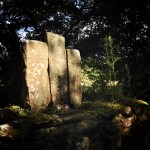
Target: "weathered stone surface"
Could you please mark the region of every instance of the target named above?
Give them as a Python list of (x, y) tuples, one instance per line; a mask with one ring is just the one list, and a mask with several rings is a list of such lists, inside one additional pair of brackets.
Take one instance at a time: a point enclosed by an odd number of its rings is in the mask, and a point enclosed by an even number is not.
[(32, 40), (26, 40), (26, 41), (24, 44), (23, 62), (25, 68), (23, 74), (23, 92), (22, 90), (23, 99), (27, 99), (28, 100), (32, 110), (37, 111), (41, 110), (46, 108), (50, 102), (51, 97), (50, 94), (49, 82), (48, 71), (48, 47), (46, 43), (38, 41)]
[(50, 85), (52, 97), (52, 100), (54, 104), (61, 103), (59, 102), (67, 103), (67, 70), (66, 55), (65, 42), (65, 38), (57, 34), (52, 33), (50, 32), (46, 32), (47, 40), (49, 51), (49, 72), (51, 81)]
[(69, 87), (69, 96), (71, 105), (76, 106), (74, 107), (79, 107), (81, 104), (82, 97), (81, 86), (81, 59), (79, 51), (74, 49), (70, 50), (72, 49), (67, 49), (67, 53), (68, 67), (68, 79), (69, 85), (68, 83)]

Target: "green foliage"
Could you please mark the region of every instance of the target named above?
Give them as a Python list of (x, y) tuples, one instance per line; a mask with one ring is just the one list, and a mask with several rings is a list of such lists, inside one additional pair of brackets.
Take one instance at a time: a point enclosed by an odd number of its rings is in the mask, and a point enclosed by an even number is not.
[[(104, 63), (105, 63), (107, 68), (105, 73), (106, 77), (107, 86), (106, 87), (107, 93), (111, 95), (113, 100), (114, 99), (118, 97), (115, 97), (120, 94), (121, 90), (118, 84), (117, 73), (117, 71), (115, 67), (116, 63), (120, 60), (120, 56), (119, 58), (116, 54), (115, 56), (115, 51), (113, 45), (113, 41), (111, 37), (112, 36), (109, 36), (104, 38), (104, 52), (105, 50)], [(115, 83), (117, 84), (114, 84)]]
[[(99, 40), (102, 40), (108, 34), (115, 38), (115, 45), (119, 45), (119, 53), (125, 60), (124, 64), (128, 61), (130, 69), (130, 76), (132, 75), (130, 87), (135, 88), (132, 91), (136, 95), (150, 97), (150, 93), (149, 91), (150, 87), (149, 83), (150, 77), (150, 68), (149, 57), (150, 53), (149, 34), (149, 21), (150, 15), (149, 2), (148, 0), (140, 2), (141, 1), (103, 1), (93, 0), (79, 1), (57, 0), (43, 0), (45, 1), (37, 0), (1, 0), (0, 3), (1, 12), (0, 27), (0, 68), (0, 96), (6, 97), (8, 92), (7, 83), (5, 80), (6, 72), (8, 72), (8, 68), (12, 68), (12, 61), (15, 62), (13, 66), (20, 64), (20, 54), (17, 54), (22, 51), (21, 42), (19, 43), (19, 39), (15, 33), (20, 30), (26, 33), (28, 39), (44, 40), (45, 31), (51, 31), (58, 34), (62, 34), (66, 39), (66, 45), (69, 47), (75, 47), (79, 49), (83, 57), (88, 57), (96, 59), (90, 61), (100, 63), (100, 58), (95, 58), (96, 52), (102, 57), (104, 56), (102, 50), (99, 52)], [(118, 73), (115, 69), (115, 66), (119, 61), (110, 50), (114, 47), (108, 43), (112, 41), (111, 37), (107, 37), (107, 41), (104, 46), (107, 52), (107, 61), (105, 62), (109, 69), (109, 75), (105, 76), (103, 75), (99, 76), (107, 79), (116, 78)], [(92, 86), (86, 88), (86, 91), (101, 91), (103, 88), (101, 79), (92, 82)], [(20, 86), (17, 91), (15, 88), (11, 88), (13, 94), (20, 89)], [(103, 69), (95, 66), (94, 69), (101, 70)], [(13, 68), (18, 80), (18, 73)], [(8, 77), (6, 77), (6, 81), (10, 81)], [(129, 93), (129, 97), (131, 95), (131, 88)], [(6, 93), (2, 96), (4, 89)], [(92, 78), (94, 78), (93, 74), (91, 69)], [(15, 83), (13, 87), (17, 87)], [(14, 99), (21, 93), (19, 93)], [(12, 95), (10, 92), (8, 95)], [(98, 76), (96, 76), (97, 80)], [(11, 98), (15, 96), (11, 96)]]
[(104, 92), (104, 86), (105, 88), (104, 83), (105, 85), (104, 79), (104, 75), (102, 71), (102, 70), (98, 69), (101, 67), (97, 65), (95, 65), (95, 63), (97, 60), (90, 57), (89, 57), (83, 62), (82, 63), (82, 89), (83, 93), (95, 95), (99, 93)]
[(110, 81), (108, 80), (113, 81), (111, 80), (115, 81), (116, 80), (117, 72), (115, 68), (116, 61), (117, 63), (119, 59), (120, 61), (120, 57), (119, 57), (116, 55), (115, 54), (113, 44), (112, 38), (109, 36), (107, 37), (105, 37), (104, 40), (104, 46), (105, 54), (104, 63), (105, 63), (108, 70), (106, 74), (108, 74), (108, 78), (107, 81)]
[(51, 111), (51, 113), (48, 112), (48, 110), (45, 112), (40, 112), (36, 113), (31, 111), (31, 110), (27, 108), (23, 108), (17, 105), (10, 105), (10, 106), (0, 109), (0, 123), (4, 123), (15, 119), (26, 119), (31, 121), (32, 122), (43, 121), (47, 121), (51, 123), (57, 124), (62, 123), (62, 118), (55, 113), (55, 111)]
[(10, 110), (15, 113), (20, 117), (27, 117), (28, 114), (26, 113), (28, 112), (24, 111), (26, 110), (17, 105), (11, 105), (7, 108)]
[(132, 103), (134, 103), (134, 105), (144, 105), (149, 106), (149, 102), (148, 104), (147, 102), (143, 100), (134, 99), (133, 98)]
[(118, 70), (116, 69), (116, 65), (120, 60), (121, 59), (117, 54), (115, 51), (115, 49), (113, 46), (113, 41), (111, 37), (109, 36), (105, 38), (104, 37), (104, 42), (103, 46), (104, 52), (104, 56), (103, 58), (97, 57), (96, 56), (93, 58), (89, 57), (85, 59), (82, 63), (82, 88), (84, 93), (86, 93), (94, 95), (108, 95), (112, 97), (110, 98), (119, 98), (122, 93), (122, 85), (118, 78), (117, 79), (118, 74)]

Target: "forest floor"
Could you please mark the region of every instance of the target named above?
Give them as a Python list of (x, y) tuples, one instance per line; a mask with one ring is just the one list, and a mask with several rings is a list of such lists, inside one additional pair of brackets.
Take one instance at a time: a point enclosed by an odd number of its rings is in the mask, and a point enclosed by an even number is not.
[[(142, 100), (114, 101), (96, 100), (98, 101), (83, 101), (81, 107), (77, 109), (63, 109), (59, 111), (54, 107), (49, 108), (41, 113), (33, 113), (28, 109), (24, 109), (18, 106), (12, 105), (6, 108), (0, 109), (0, 146), (4, 149), (15, 148), (19, 147), (25, 150), (31, 149), (48, 150), (54, 150), (58, 149), (63, 150), (63, 149), (68, 150), (83, 150), (81, 149), (90, 150), (110, 150), (122, 148), (123, 149), (134, 149), (135, 145), (137, 145), (142, 147), (144, 146), (147, 150), (150, 146), (150, 133), (144, 130), (148, 130), (147, 122), (144, 124), (149, 118), (150, 113), (149, 104)], [(129, 105), (132, 109), (131, 115), (127, 116), (122, 116), (122, 110)], [(130, 143), (133, 138), (135, 142)], [(138, 138), (134, 134), (138, 135), (141, 134)], [(127, 142), (130, 144), (123, 144)], [(139, 128), (135, 128), (136, 125)], [(140, 136), (146, 136), (143, 138)], [(140, 141), (139, 145), (137, 143)]]

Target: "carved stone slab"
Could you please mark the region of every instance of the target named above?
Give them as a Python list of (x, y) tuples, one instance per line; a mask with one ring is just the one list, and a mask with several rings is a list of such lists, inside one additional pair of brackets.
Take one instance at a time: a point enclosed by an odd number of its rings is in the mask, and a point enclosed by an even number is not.
[(38, 41), (32, 40), (26, 40), (26, 43), (25, 41), (24, 45), (23, 61), (25, 68), (24, 67), (24, 72), (23, 79), (24, 77), (23, 84), (23, 97), (27, 99), (28, 99), (31, 109), (35, 111), (38, 111), (47, 107), (50, 102), (51, 97), (50, 92), (49, 84), (48, 69), (48, 47), (46, 43)]
[(51, 81), (50, 85), (52, 97), (52, 100), (54, 105), (58, 103), (67, 103), (67, 70), (66, 55), (65, 42), (65, 38), (57, 34), (51, 33), (52, 32), (48, 32), (46, 33), (48, 46), (49, 52), (49, 71)]
[(81, 86), (81, 61), (80, 52), (78, 50), (74, 49), (67, 49), (67, 53), (68, 65), (68, 71), (69, 87), (69, 96), (71, 105), (73, 105), (75, 107), (79, 107), (81, 104), (82, 99)]

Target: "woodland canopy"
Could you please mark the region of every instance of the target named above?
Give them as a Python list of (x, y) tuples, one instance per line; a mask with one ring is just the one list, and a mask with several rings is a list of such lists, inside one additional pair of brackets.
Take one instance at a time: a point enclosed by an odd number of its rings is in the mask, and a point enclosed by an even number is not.
[[(124, 1), (116, 0), (0, 0), (0, 77), (0, 98), (12, 99), (18, 97), (19, 93), (17, 89), (20, 87), (21, 83), (17, 78), (21, 76), (20, 71), (20, 60), (22, 53), (22, 44), (25, 39), (32, 39), (44, 41), (46, 31), (50, 31), (64, 36), (66, 40), (66, 47), (78, 49), (81, 53), (82, 61), (83, 74), (88, 77), (92, 83), (92, 92), (96, 94), (102, 92), (102, 85), (104, 84), (103, 80), (117, 80), (122, 84), (123, 90), (123, 95), (146, 100), (150, 100), (150, 64), (149, 60), (150, 56), (150, 24), (149, 20), (150, 16), (150, 0), (122, 0)], [(16, 80), (18, 81), (18, 85), (14, 85)], [(108, 72), (106, 71), (108, 67)]]

